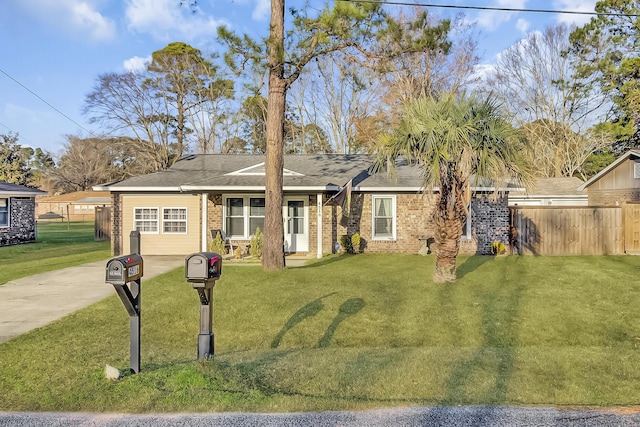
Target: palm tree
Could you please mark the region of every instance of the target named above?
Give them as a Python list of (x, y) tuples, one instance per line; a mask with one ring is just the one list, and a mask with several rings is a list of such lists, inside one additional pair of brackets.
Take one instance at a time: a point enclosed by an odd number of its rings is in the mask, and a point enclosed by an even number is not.
[(378, 167), (394, 171), (396, 158), (401, 157), (422, 169), (424, 190), (430, 194), (435, 191), (435, 208), (433, 212), (436, 263), (433, 280), (439, 283), (456, 281), (456, 260), (471, 197), (470, 187), (478, 184), (477, 177), (490, 180), (496, 190), (504, 185), (508, 179), (527, 184), (531, 178), (530, 169), (521, 156), (521, 139), (517, 137), (516, 130), (504, 118), (498, 105), (493, 98), (458, 97), (453, 94), (446, 94), (438, 98), (422, 98), (414, 100), (405, 106), (396, 130), (382, 137), (377, 148)]

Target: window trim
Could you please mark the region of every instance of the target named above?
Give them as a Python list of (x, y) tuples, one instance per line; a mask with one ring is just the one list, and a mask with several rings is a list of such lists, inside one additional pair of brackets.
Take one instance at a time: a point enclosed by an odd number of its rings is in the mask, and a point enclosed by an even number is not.
[[(385, 195), (381, 194), (373, 194), (372, 197), (371, 211), (372, 219), (371, 230), (372, 240), (377, 241), (397, 241), (397, 202), (396, 195), (394, 194)], [(391, 199), (392, 203), (392, 210), (391, 223), (392, 231), (391, 236), (380, 237), (376, 237), (376, 219), (375, 204), (377, 199)]]
[[(140, 234), (160, 234), (160, 212), (161, 212), (159, 207), (139, 206), (133, 208), (133, 229), (140, 232)], [(138, 230), (138, 225), (137, 227), (138, 222), (145, 221), (153, 221), (144, 219), (138, 220), (136, 218), (136, 210), (144, 209), (155, 210), (157, 214), (156, 221), (155, 219), (156, 225), (156, 231), (144, 231)]]
[[(169, 206), (162, 208), (162, 215), (161, 219), (162, 225), (162, 234), (180, 235), (184, 235), (188, 234), (188, 207), (175, 207)], [(168, 209), (173, 209), (184, 210), (185, 214), (185, 219), (183, 220), (175, 219), (165, 220), (165, 215), (164, 217), (165, 210), (170, 210)], [(176, 232), (177, 231), (165, 231), (165, 222), (183, 222), (185, 225), (185, 232), (180, 231)]]
[(6, 224), (0, 223), (0, 228), (10, 228), (11, 224), (11, 216), (10, 212), (11, 212), (10, 208), (11, 202), (11, 198), (9, 197), (1, 197), (0, 199), (2, 199), (6, 200), (6, 204), (5, 208), (6, 210), (7, 220)]
[[(266, 199), (265, 194), (228, 194), (223, 196), (223, 211), (222, 220), (223, 228), (229, 239), (240, 240), (250, 240), (251, 236), (250, 231), (250, 218), (259, 218), (259, 216), (250, 217), (250, 199), (255, 198), (262, 199)], [(234, 198), (243, 199), (243, 223), (244, 235), (231, 235), (227, 229), (227, 220), (228, 216), (227, 209), (228, 199), (232, 199)]]

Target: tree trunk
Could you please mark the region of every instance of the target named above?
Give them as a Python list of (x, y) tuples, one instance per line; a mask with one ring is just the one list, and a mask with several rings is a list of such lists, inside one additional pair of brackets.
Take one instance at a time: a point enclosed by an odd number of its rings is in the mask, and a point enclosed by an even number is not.
[(269, 43), (269, 84), (267, 104), (267, 123), (266, 128), (267, 138), (265, 172), (266, 177), (265, 190), (265, 211), (264, 240), (262, 264), (264, 270), (276, 270), (284, 268), (284, 232), (282, 210), (283, 197), (284, 135), (284, 124), (287, 83), (284, 77), (284, 65), (283, 61), (284, 47), (284, 0), (271, 0), (271, 27)]
[(433, 278), (434, 283), (443, 283), (456, 282), (456, 263), (462, 231), (466, 218), (466, 210), (464, 194), (464, 186), (459, 180), (454, 171), (445, 168), (441, 173), (440, 186), (440, 193), (433, 216), (435, 229), (435, 252), (436, 260)]

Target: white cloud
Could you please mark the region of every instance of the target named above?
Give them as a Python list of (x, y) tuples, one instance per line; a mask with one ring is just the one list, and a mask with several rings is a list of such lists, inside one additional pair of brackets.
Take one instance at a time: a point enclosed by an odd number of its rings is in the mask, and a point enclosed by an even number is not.
[[(595, 11), (596, 0), (557, 0), (553, 3), (554, 9), (566, 11), (591, 12)], [(580, 26), (588, 22), (594, 15), (564, 14), (558, 14), (557, 19), (556, 17), (557, 22)]]
[(520, 32), (525, 33), (528, 31), (531, 26), (529, 21), (525, 20), (526, 19), (519, 18), (516, 23), (516, 27)]
[(151, 56), (143, 58), (136, 56), (131, 58), (124, 61), (123, 65), (125, 69), (130, 72), (136, 72), (143, 71), (146, 67), (152, 60)]
[[(515, 16), (516, 12), (492, 11), (483, 11), (478, 14), (476, 21), (479, 27), (491, 31), (496, 30), (502, 23), (510, 21)], [(524, 8), (527, 0), (496, 0), (490, 7), (506, 8), (513, 9), (520, 9)]]
[(270, 0), (257, 0), (256, 5), (253, 11), (252, 16), (253, 19), (259, 21), (263, 21), (267, 20), (270, 16), (270, 4), (271, 6)]
[(187, 40), (193, 40), (203, 36), (211, 36), (216, 34), (216, 27), (227, 24), (222, 20), (217, 20), (213, 18), (204, 16), (199, 10), (193, 10), (186, 6), (181, 6), (180, 1), (174, 0), (127, 0), (125, 14), (127, 25), (130, 30), (139, 33), (147, 33), (160, 40), (166, 40), (177, 37)]
[(94, 41), (105, 41), (110, 40), (116, 35), (116, 27), (114, 21), (97, 10), (98, 6), (96, 0), (59, 0), (55, 1), (47, 0), (29, 0), (31, 1), (21, 2), (21, 6), (30, 13), (50, 25), (61, 29), (68, 33), (75, 34), (80, 34)]

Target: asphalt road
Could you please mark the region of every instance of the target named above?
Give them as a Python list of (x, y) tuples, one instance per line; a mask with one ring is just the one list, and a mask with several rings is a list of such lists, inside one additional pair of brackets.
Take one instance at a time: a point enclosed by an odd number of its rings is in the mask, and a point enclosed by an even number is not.
[(64, 427), (68, 426), (81, 427), (160, 427), (169, 426), (192, 427), (238, 427), (242, 426), (279, 427), (317, 426), (322, 427), (368, 427), (372, 426), (397, 427), (430, 426), (628, 426), (640, 426), (640, 413), (627, 411), (581, 410), (568, 410), (546, 407), (410, 407), (357, 412), (339, 412), (275, 414), (223, 413), (217, 414), (172, 414), (150, 415), (66, 413), (0, 413), (0, 427)]

